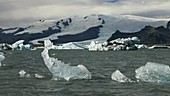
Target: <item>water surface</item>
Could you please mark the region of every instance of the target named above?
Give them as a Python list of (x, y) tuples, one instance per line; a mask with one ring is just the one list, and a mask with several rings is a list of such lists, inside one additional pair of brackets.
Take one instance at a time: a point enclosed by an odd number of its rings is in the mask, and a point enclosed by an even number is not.
[[(119, 83), (111, 80), (111, 74), (116, 70), (120, 70), (123, 74), (132, 79), (135, 80), (135, 69), (136, 69), (144, 65), (148, 62), (152, 62), (161, 63), (165, 64), (170, 65), (170, 50), (164, 49), (159, 49), (155, 50), (149, 50), (127, 51), (119, 51), (97, 52), (90, 52), (86, 50), (50, 50), (50, 57), (56, 57), (66, 63), (71, 63), (71, 65), (75, 65), (82, 64), (86, 66), (92, 74), (92, 80), (75, 80), (67, 81), (63, 80), (57, 81), (51, 80), (52, 75), (44, 64), (41, 55), (42, 50), (26, 51), (6, 51), (5, 54), (6, 59), (2, 63), (5, 65), (2, 67), (0, 67), (0, 96), (170, 96), (170, 84), (148, 83), (143, 82), (133, 83)], [(31, 74), (32, 78), (21, 78), (18, 73), (21, 69)], [(46, 77), (43, 79), (38, 79), (33, 77), (34, 74), (40, 74)]]

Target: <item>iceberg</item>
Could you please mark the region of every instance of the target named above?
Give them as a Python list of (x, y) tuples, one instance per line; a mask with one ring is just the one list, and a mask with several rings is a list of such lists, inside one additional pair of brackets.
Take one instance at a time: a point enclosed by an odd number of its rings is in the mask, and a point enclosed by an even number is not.
[(40, 79), (45, 78), (45, 76), (41, 75), (36, 73), (35, 75), (34, 73), (34, 77)]
[(91, 45), (88, 45), (88, 50), (91, 51), (108, 51), (108, 48), (104, 46), (108, 45), (107, 44), (107, 42), (106, 42), (102, 44), (103, 43), (98, 43), (97, 41), (93, 41), (89, 44)]
[(2, 66), (1, 62), (5, 59), (5, 57), (3, 53), (1, 51), (0, 53), (0, 66)]
[(92, 41), (88, 47), (88, 50), (91, 51), (102, 51), (115, 50), (113, 51), (118, 50), (136, 50), (138, 49), (147, 48), (147, 46), (143, 44), (140, 44), (140, 40), (136, 37), (131, 37), (133, 38), (128, 37), (130, 38), (120, 38), (107, 42), (101, 43), (95, 42), (97, 41)]
[(49, 41), (51, 40), (45, 40), (44, 43), (45, 48), (44, 49), (42, 53), (41, 54), (41, 55), (43, 59), (45, 64), (49, 70), (53, 75), (53, 80), (57, 80), (64, 79), (68, 81), (71, 79), (91, 79), (91, 74), (88, 70), (84, 65), (72, 66), (68, 65), (70, 64), (65, 64), (65, 63), (61, 61), (56, 58), (53, 58), (49, 57), (48, 51), (51, 47), (53, 44)]
[(139, 49), (147, 49), (149, 47), (147, 45), (141, 44), (135, 44), (135, 46)]
[(127, 38), (119, 38), (111, 41), (109, 42), (113, 44), (117, 44), (130, 45), (139, 44), (140, 43), (140, 39), (139, 41), (138, 37), (134, 37), (130, 38), (131, 37)]
[(139, 68), (135, 70), (136, 74), (136, 76), (135, 76), (139, 81), (150, 82), (165, 83), (170, 83), (170, 67), (167, 65), (156, 63), (152, 62), (148, 62), (146, 65)]
[(24, 41), (25, 40), (21, 40), (17, 41), (11, 45), (12, 50), (13, 49), (17, 49), (18, 47), (23, 45)]
[(123, 83), (121, 82), (134, 82), (132, 80), (128, 78), (124, 75), (118, 70), (117, 70), (111, 75), (111, 79), (115, 81)]
[(24, 40), (20, 40), (18, 41), (17, 41), (11, 45), (6, 43), (3, 43), (1, 47), (2, 47), (3, 50), (29, 50), (33, 49), (33, 45), (32, 44), (28, 44), (24, 45)]
[(84, 49), (84, 47), (82, 47), (82, 46), (77, 44), (73, 42), (69, 42), (71, 43), (60, 44), (62, 45), (56, 45), (54, 49)]
[(18, 72), (21, 78), (22, 77), (27, 77), (27, 78), (31, 77), (31, 75), (25, 71), (23, 70), (22, 70)]
[(37, 74), (32, 74), (32, 75), (28, 73), (24, 70), (22, 70), (18, 72), (19, 76), (23, 78), (29, 78), (33, 77), (39, 79), (45, 78), (46, 77), (42, 75), (35, 73)]
[(170, 49), (170, 46), (162, 45), (154, 45), (148, 48), (149, 49)]
[(28, 44), (24, 45), (21, 44), (21, 46), (20, 44), (18, 50), (29, 50), (33, 49), (33, 45), (32, 44)]
[(48, 39), (47, 41), (46, 39), (47, 47), (48, 45), (50, 49), (85, 49), (82, 45), (72, 42), (62, 44), (58, 45), (53, 45), (53, 43)]

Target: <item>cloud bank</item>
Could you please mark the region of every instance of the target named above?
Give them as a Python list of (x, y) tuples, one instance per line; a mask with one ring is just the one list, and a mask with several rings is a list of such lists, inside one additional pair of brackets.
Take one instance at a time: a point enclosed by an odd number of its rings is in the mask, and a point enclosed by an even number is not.
[(47, 19), (64, 18), (66, 17), (78, 15), (83, 16), (91, 14), (97, 14), (116, 15), (120, 15), (124, 14), (129, 15), (136, 15), (149, 17), (156, 18), (169, 18), (170, 16), (169, 6), (170, 4), (170, 0), (1, 0), (0, 3), (0, 14), (1, 12), (0, 19), (0, 27), (3, 26), (17, 26), (30, 23), (37, 20), (42, 19)]

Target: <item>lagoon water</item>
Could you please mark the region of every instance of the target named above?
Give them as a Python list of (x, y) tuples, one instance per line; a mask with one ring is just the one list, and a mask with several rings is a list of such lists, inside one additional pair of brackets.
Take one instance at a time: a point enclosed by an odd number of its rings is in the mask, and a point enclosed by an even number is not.
[[(165, 64), (170, 65), (170, 50), (166, 49), (145, 50), (131, 51), (119, 51), (97, 52), (90, 52), (86, 50), (50, 50), (50, 57), (56, 57), (66, 63), (71, 63), (71, 65), (76, 65), (81, 64), (85, 65), (92, 74), (92, 80), (73, 80), (67, 81), (63, 80), (57, 81), (51, 80), (52, 75), (44, 64), (41, 54), (42, 50), (40, 48), (39, 50), (29, 51), (5, 51), (5, 55), (6, 59), (1, 63), (5, 66), (0, 67), (0, 96), (170, 96), (170, 84), (162, 83), (148, 83), (144, 82), (132, 83), (119, 83), (115, 81), (111, 80), (111, 75), (115, 70), (119, 70), (125, 75), (135, 81), (135, 69), (136, 69), (144, 65), (148, 62), (153, 62)], [(19, 77), (18, 71), (23, 70), (31, 74), (31, 77), (25, 78)], [(38, 74), (46, 77), (42, 79), (34, 78), (33, 74)]]

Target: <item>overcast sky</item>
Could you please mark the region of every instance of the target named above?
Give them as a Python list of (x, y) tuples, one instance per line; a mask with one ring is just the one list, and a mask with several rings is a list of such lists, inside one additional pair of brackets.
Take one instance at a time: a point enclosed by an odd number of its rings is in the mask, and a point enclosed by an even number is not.
[(155, 18), (166, 18), (170, 17), (170, 9), (169, 11), (170, 5), (170, 0), (0, 0), (0, 27), (19, 26), (33, 22), (34, 22), (41, 19), (48, 19), (63, 18), (78, 15), (83, 16), (91, 14), (97, 14), (116, 15), (120, 15), (124, 14), (129, 15), (134, 15), (150, 17)]

